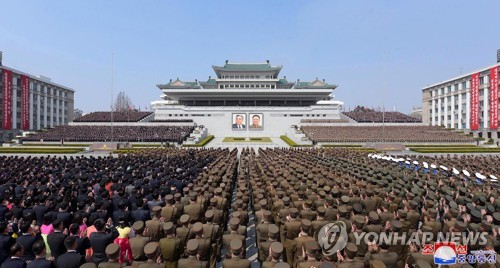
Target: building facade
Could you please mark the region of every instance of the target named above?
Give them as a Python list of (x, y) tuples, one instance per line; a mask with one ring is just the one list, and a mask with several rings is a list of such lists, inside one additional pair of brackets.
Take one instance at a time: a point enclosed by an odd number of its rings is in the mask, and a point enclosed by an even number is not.
[(309, 118), (336, 119), (341, 117), (342, 102), (333, 100), (332, 92), (337, 86), (318, 79), (308, 82), (298, 80), (291, 82), (284, 77), (278, 77), (283, 66), (272, 66), (268, 61), (264, 63), (229, 63), (227, 60), (224, 66), (212, 66), (217, 77), (210, 77), (205, 81), (188, 82), (178, 79), (156, 86), (163, 92), (162, 100), (151, 102), (155, 115), (155, 120), (182, 119), (192, 119), (198, 125), (210, 126), (209, 133), (218, 136), (247, 137), (278, 137), (286, 132), (293, 125), (298, 125), (301, 119)]
[(21, 131), (36, 130), (53, 127), (66, 124), (73, 119), (74, 99), (75, 90), (52, 82), (50, 78), (39, 76), (35, 76), (4, 66), (0, 66), (0, 74), (1, 78), (0, 85), (0, 113), (1, 129), (4, 139), (12, 138), (5, 136), (10, 136)]
[(497, 64), (426, 87), (422, 91), (423, 100), (422, 115), (423, 123), (427, 125), (438, 126), (443, 126), (449, 128), (468, 130), (474, 132), (488, 135), (488, 138), (498, 139), (497, 134), (491, 135), (498, 132), (498, 79), (500, 67), (500, 63)]

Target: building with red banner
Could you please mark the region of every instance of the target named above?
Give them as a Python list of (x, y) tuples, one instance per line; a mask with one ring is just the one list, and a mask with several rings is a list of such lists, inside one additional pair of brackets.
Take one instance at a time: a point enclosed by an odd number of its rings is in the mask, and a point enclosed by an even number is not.
[(21, 131), (32, 130), (38, 130), (66, 124), (73, 119), (74, 101), (74, 90), (65, 86), (52, 82), (50, 78), (31, 75), (15, 69), (0, 65), (0, 134), (1, 140), (8, 140)]
[(423, 102), (422, 117), (424, 125), (443, 126), (449, 128), (468, 130), (478, 134), (478, 136), (486, 138), (492, 138), (496, 140), (500, 138), (498, 134), (498, 97), (500, 63), (432, 85), (426, 87), (422, 89)]

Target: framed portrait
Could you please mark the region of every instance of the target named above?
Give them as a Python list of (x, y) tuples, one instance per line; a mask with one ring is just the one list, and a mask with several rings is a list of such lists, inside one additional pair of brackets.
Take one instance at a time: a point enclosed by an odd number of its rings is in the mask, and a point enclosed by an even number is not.
[(247, 128), (247, 115), (244, 113), (233, 113), (232, 116), (232, 129), (235, 130), (246, 130)]
[(264, 121), (263, 120), (263, 114), (261, 113), (250, 113), (249, 116), (249, 129), (252, 130), (262, 130), (263, 128)]

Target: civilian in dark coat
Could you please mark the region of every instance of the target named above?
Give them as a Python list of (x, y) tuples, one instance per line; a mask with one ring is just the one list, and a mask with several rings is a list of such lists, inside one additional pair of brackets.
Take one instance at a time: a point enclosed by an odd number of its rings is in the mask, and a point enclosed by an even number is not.
[(64, 244), (67, 249), (67, 252), (63, 254), (56, 260), (56, 264), (58, 268), (78, 268), (83, 264), (86, 262), (84, 256), (77, 253), (75, 249), (76, 249), (77, 242), (76, 244), (76, 238), (73, 236), (69, 236), (64, 240)]
[(27, 265), (25, 261), (20, 258), (23, 256), (24, 252), (23, 246), (20, 244), (16, 243), (10, 248), (10, 252), (12, 257), (4, 261), (0, 267), (1, 268), (26, 268)]
[(85, 251), (91, 247), (90, 241), (88, 237), (86, 235), (86, 231), (84, 231), (84, 235), (81, 236), (83, 237), (78, 237), (79, 225), (76, 223), (71, 224), (69, 230), (70, 231), (70, 235), (75, 237), (77, 242), (76, 251), (81, 255), (85, 256)]
[(55, 268), (55, 266), (54, 262), (46, 259), (46, 251), (45, 242), (42, 240), (37, 240), (34, 244), (32, 248), (32, 249), (36, 256), (36, 258), (29, 263), (28, 262), (27, 268)]
[(0, 223), (0, 263), (2, 263), (8, 258), (10, 250), (10, 247), (15, 244), (15, 239), (11, 236), (9, 235), (10, 229), (7, 222), (3, 221), (1, 222)]
[(92, 247), (93, 253), (93, 262), (97, 264), (108, 261), (108, 258), (105, 252), (106, 247), (116, 239), (119, 235), (118, 231), (112, 225), (108, 220), (108, 227), (102, 219), (98, 219), (94, 224), (98, 232), (93, 232), (90, 236), (90, 242)]
[(64, 245), (64, 241), (66, 237), (66, 235), (62, 232), (63, 228), (63, 223), (61, 220), (57, 219), (53, 222), (53, 226), (55, 230), (55, 231), (47, 236), (47, 241), (51, 251), (51, 255), (57, 260), (58, 257), (66, 252), (66, 249)]
[(21, 244), (25, 250), (24, 249), (24, 254), (22, 257), (23, 260), (29, 262), (27, 261), (31, 261), (36, 258), (35, 257), (35, 253), (33, 252), (32, 248), (35, 242), (42, 239), (40, 232), (37, 232), (35, 236), (33, 229), (30, 224), (30, 222), (23, 222), (20, 226), (21, 235), (17, 238), (17, 243)]

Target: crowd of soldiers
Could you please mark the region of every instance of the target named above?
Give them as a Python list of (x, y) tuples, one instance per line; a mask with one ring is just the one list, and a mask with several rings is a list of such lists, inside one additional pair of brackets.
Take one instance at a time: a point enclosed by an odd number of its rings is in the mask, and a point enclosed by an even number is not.
[(354, 120), (358, 122), (362, 122), (369, 123), (375, 122), (398, 123), (421, 123), (423, 120), (398, 112), (385, 112), (362, 110), (357, 111), (343, 112), (343, 114)]
[[(414, 242), (397, 244), (355, 239), (363, 232), (394, 234), (435, 234), (424, 242), (430, 244), (436, 241), (438, 232), (464, 235), (481, 232), (485, 234), (485, 240), (468, 244), (468, 250), (499, 251), (500, 200), (497, 182), (454, 173), (455, 169), (479, 172), (486, 176), (495, 175), (500, 159), (492, 156), (470, 157), (415, 158), (419, 165), (370, 157), (361, 151), (336, 148), (322, 149), (244, 149), (240, 151), (225, 149), (150, 149), (116, 157), (0, 157), (0, 267), (181, 267), (214, 267), (245, 268), (260, 263), (261, 267), (298, 267), (302, 268), (351, 267), (435, 267), (433, 256), (425, 253), (423, 244)], [(339, 223), (345, 227), (346, 236), (338, 235), (331, 242), (327, 227)], [(327, 242), (343, 245), (332, 253), (324, 247)], [(496, 263), (475, 263), (476, 267), (498, 267), (500, 259), (496, 258)], [(424, 162), (446, 168), (418, 168)], [(257, 255), (252, 257), (252, 247), (257, 249)], [(453, 267), (475, 267), (462, 265)]]
[(130, 110), (126, 111), (102, 112), (93, 112), (85, 115), (74, 120), (76, 122), (112, 122), (110, 121), (117, 122), (137, 122), (146, 117), (152, 114), (152, 112), (145, 111), (141, 111)]

